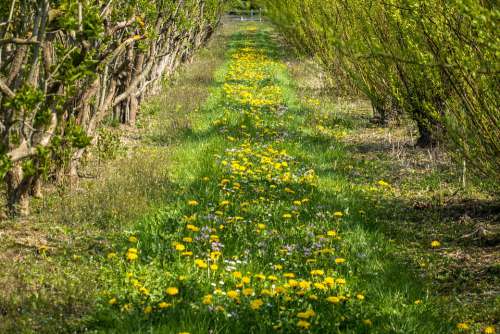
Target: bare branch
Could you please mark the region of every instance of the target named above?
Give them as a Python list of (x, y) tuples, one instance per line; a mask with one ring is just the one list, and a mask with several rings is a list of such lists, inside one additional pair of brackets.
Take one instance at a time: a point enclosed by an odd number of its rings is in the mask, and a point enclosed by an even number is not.
[(27, 45), (40, 44), (40, 42), (34, 39), (29, 39), (15, 38), (12, 38), (8, 39), (4, 39), (0, 40), (0, 45), (6, 44), (10, 44)]
[(8, 86), (1, 77), (0, 80), (0, 91), (4, 94), (10, 98), (14, 98), (16, 95)]

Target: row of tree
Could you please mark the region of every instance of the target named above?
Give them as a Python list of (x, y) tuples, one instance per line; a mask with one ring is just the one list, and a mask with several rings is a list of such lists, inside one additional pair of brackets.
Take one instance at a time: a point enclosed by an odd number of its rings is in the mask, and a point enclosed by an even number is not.
[(403, 113), (410, 116), (417, 124), (420, 135), (417, 144), (423, 146), (433, 145), (439, 141), (449, 146), (452, 153), (461, 161), (466, 161), (478, 175), (489, 175), (497, 183), (500, 179), (500, 76), (500, 37), (498, 30), (500, 11), (496, 1), (486, 0), (395, 0), (377, 1), (355, 0), (255, 0), (265, 7), (268, 15), (284, 34), (290, 43), (301, 52), (315, 57), (322, 65), (331, 78), (340, 82), (345, 78), (370, 98), (379, 121), (385, 123), (396, 115)]
[(28, 214), (29, 196), (39, 192), (42, 178), (54, 181), (68, 175), (76, 175), (79, 162), (86, 147), (92, 143), (98, 128), (107, 117), (134, 126), (139, 106), (144, 97), (158, 89), (160, 77), (171, 73), (209, 38), (219, 23), (228, 1), (224, 0), (6, 0), (0, 3), (0, 178), (4, 180), (10, 213)]

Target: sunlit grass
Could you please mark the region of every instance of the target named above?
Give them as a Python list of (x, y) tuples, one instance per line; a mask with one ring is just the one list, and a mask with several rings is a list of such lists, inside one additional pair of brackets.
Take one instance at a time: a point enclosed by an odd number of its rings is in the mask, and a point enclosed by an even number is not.
[[(370, 159), (356, 151), (365, 143), (361, 137), (366, 128), (364, 105), (330, 99), (307, 90), (302, 77), (289, 75), (294, 65), (284, 66), (285, 52), (275, 38), (274, 31), (266, 25), (230, 24), (223, 32), (233, 31), (229, 42), (219, 36), (212, 48), (171, 82), (165, 92), (149, 101), (139, 119), (139, 132), (126, 139), (127, 150), (98, 168), (99, 178), (83, 184), (81, 189), (42, 199), (40, 204), (51, 209), (28, 225), (38, 239), (50, 235), (49, 246), (22, 253), (26, 260), (17, 268), (8, 265), (3, 279), (5, 290), (0, 296), (0, 315), (7, 313), (7, 322), (0, 323), (0, 330), (45, 333), (61, 333), (87, 330), (98, 333), (458, 333), (457, 324), (466, 323), (472, 333), (480, 333), (494, 318), (495, 303), (488, 299), (475, 314), (440, 296), (429, 278), (441, 275), (431, 261), (450, 243), (436, 232), (409, 224), (414, 214), (408, 203), (410, 195), (426, 197), (453, 177), (437, 168), (430, 174), (423, 173), (398, 181), (391, 155), (385, 151)], [(435, 211), (424, 211), (429, 221), (441, 219)], [(385, 129), (371, 129), (380, 137)], [(439, 246), (433, 247), (430, 240), (439, 239)], [(425, 250), (413, 255), (416, 246)], [(483, 316), (481, 325), (472, 321)], [(389, 227), (399, 230), (395, 236)]]
[[(172, 178), (180, 187), (157, 214), (140, 221), (132, 232), (134, 243), (125, 241), (110, 260), (106, 270), (109, 279), (106, 293), (102, 298), (96, 323), (104, 332), (205, 333), (210, 330), (217, 333), (255, 333), (278, 332), (353, 333), (374, 332), (437, 333), (452, 332), (453, 325), (443, 319), (435, 300), (426, 295), (424, 288), (392, 253), (396, 250), (385, 237), (371, 228), (372, 197), (383, 197), (388, 188), (377, 182), (364, 189), (352, 185), (331, 166), (346, 157), (345, 146), (335, 142), (335, 138), (321, 139), (303, 115), (303, 107), (295, 96), (292, 81), (280, 60), (278, 51), (267, 28), (248, 27), (234, 36), (228, 52), (228, 62), (216, 75), (217, 83), (210, 99), (197, 115), (191, 118), (192, 126), (172, 153)], [(138, 254), (138, 258), (125, 259), (129, 253)]]

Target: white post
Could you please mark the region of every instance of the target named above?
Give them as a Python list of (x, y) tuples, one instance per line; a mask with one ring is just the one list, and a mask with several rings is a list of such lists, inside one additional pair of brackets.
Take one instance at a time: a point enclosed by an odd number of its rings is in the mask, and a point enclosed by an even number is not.
[(467, 171), (466, 162), (464, 158), (463, 162), (462, 171), (462, 185), (465, 190), (466, 187), (466, 175)]

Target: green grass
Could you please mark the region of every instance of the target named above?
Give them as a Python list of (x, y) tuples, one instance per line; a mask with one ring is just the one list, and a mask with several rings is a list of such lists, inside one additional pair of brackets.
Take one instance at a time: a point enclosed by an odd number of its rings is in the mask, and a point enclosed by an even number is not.
[[(181, 140), (172, 155), (173, 165), (172, 179), (178, 188), (156, 215), (140, 220), (131, 234), (138, 238), (138, 244), (126, 242), (116, 251), (119, 257), (110, 261), (108, 269), (108, 293), (102, 298), (95, 322), (99, 332), (122, 333), (174, 333), (184, 331), (192, 333), (236, 333), (299, 332), (297, 313), (312, 309), (317, 313), (308, 320), (314, 333), (453, 333), (456, 321), (447, 315), (442, 301), (432, 295), (409, 263), (398, 255), (398, 248), (377, 226), (379, 220), (389, 212), (392, 187), (379, 186), (375, 180), (370, 184), (355, 184), (344, 174), (342, 166), (351, 161), (347, 145), (334, 138), (353, 127), (351, 121), (339, 122), (335, 119), (332, 131), (318, 135), (316, 125), (310, 122), (310, 110), (302, 106), (296, 95), (294, 82), (280, 62), (280, 53), (269, 29), (260, 27), (257, 32), (235, 33), (227, 55), (232, 55), (251, 45), (261, 51), (274, 62), (261, 65), (267, 77), (260, 80), (227, 81), (227, 75), (234, 60), (229, 59), (216, 76), (217, 84), (205, 106), (191, 120), (193, 127)], [(254, 84), (255, 94), (272, 85), (280, 86), (281, 92), (271, 106), (251, 109), (243, 103), (232, 100), (224, 92), (224, 84)], [(270, 157), (275, 163), (286, 161), (293, 180), (280, 180), (280, 169), (270, 171), (272, 178), (258, 174), (257, 178), (229, 171), (227, 165), (236, 159), (239, 165), (247, 158), (259, 167), (258, 160), (271, 145), (276, 151)], [(319, 283), (323, 278), (311, 277), (310, 271), (321, 269), (326, 275), (347, 280), (346, 287), (339, 284), (327, 291), (313, 288), (301, 295), (287, 286), (283, 272), (292, 272), (299, 278)], [(217, 235), (224, 247), (222, 258), (216, 270), (196, 268), (194, 258), (207, 260), (211, 244), (185, 228), (188, 222), (209, 229), (208, 234)], [(252, 296), (243, 296), (238, 277), (232, 277), (235, 270), (251, 278)], [(268, 298), (262, 288), (272, 289), (273, 284), (285, 286), (288, 293)], [(130, 262), (123, 258), (128, 248), (138, 248), (139, 260)], [(229, 190), (220, 186), (222, 179), (241, 184), (241, 191)], [(195, 254), (185, 257), (172, 246), (178, 241)], [(255, 282), (259, 273), (277, 276), (277, 282)], [(346, 301), (333, 305), (325, 300), (330, 295), (346, 296)], [(217, 287), (223, 292), (238, 290), (240, 295), (237, 300), (216, 292)], [(252, 310), (249, 306), (254, 299), (262, 299), (265, 303), (260, 310)], [(310, 250), (315, 249), (334, 248), (333, 254), (316, 255)], [(179, 295), (169, 297), (164, 291), (171, 286), (179, 288)], [(213, 295), (214, 302), (206, 306), (201, 302), (206, 294)], [(338, 231), (340, 239), (324, 237), (328, 230)], [(192, 235), (196, 240), (193, 244), (184, 242), (181, 238)], [(292, 200), (309, 199), (298, 207), (293, 207)], [(283, 256), (282, 249), (287, 245), (295, 249)], [(158, 307), (162, 301), (174, 304), (166, 309)], [(345, 264), (335, 264), (336, 257), (348, 259)], [(240, 152), (242, 143), (248, 143), (249, 152)], [(297, 211), (289, 220), (282, 214)], [(230, 201), (227, 207), (217, 204), (224, 200)], [(197, 206), (189, 206), (189, 200), (197, 200)], [(265, 224), (258, 233), (257, 223)], [(343, 217), (335, 217), (334, 212), (341, 212)], [(358, 300), (357, 295), (365, 295), (365, 300)], [(286, 192), (284, 188), (292, 188), (293, 194)], [(115, 305), (108, 305), (109, 300), (117, 301)], [(257, 121), (262, 121), (262, 127), (257, 127)], [(194, 214), (198, 216), (192, 220), (187, 219)], [(276, 270), (277, 263), (284, 269)]]
[[(459, 173), (444, 155), (399, 146), (405, 127), (381, 129), (368, 126), (369, 107), (362, 101), (343, 101), (330, 98), (317, 83), (318, 73), (307, 62), (296, 60), (280, 43), (272, 28), (264, 24), (229, 23), (208, 48), (167, 85), (165, 92), (149, 101), (140, 114), (139, 130), (125, 135), (116, 159), (95, 164), (95, 159), (89, 159), (88, 173), (97, 179), (40, 200), (38, 213), (29, 222), (1, 223), (7, 237), (0, 262), (7, 269), (0, 281), (8, 289), (0, 293), (0, 332), (47, 333), (81, 332), (108, 333), (301, 333), (457, 333), (456, 323), (467, 322), (475, 334), (498, 320), (497, 279), (494, 264), (484, 263), (481, 276), (465, 261), (450, 256), (462, 252), (482, 252), (494, 259), (494, 245), (458, 239), (479, 221), (488, 223), (496, 208), (487, 192), (476, 183), (459, 193), (462, 200), (475, 199), (487, 213), (471, 217), (472, 222), (459, 224), (444, 211), (460, 182)], [(225, 91), (225, 85), (252, 85), (251, 96), (264, 96), (270, 87), (279, 87), (278, 93), (270, 93), (271, 103), (252, 108)], [(300, 295), (283, 273), (295, 273), (296, 278), (318, 283), (328, 276), (347, 280), (324, 291), (314, 286)], [(250, 67), (236, 77), (231, 74), (234, 54), (247, 52), (250, 45), (266, 57), (255, 66), (244, 62), (237, 65)], [(202, 235), (217, 235), (224, 247), (216, 270), (196, 268), (194, 258), (208, 260), (210, 247), (218, 246)], [(243, 164), (245, 157), (254, 163), (255, 177), (229, 169), (232, 159)], [(309, 318), (310, 330), (299, 329), (297, 313), (312, 309), (317, 314)], [(236, 270), (251, 279), (252, 296), (244, 296)], [(262, 154), (274, 163), (268, 172), (258, 172)], [(179, 242), (195, 254), (185, 257), (173, 247)], [(268, 297), (264, 289), (275, 291), (276, 286), (284, 286), (288, 292)], [(107, 149), (117, 150), (113, 135), (100, 154), (108, 157)], [(137, 248), (139, 259), (130, 262), (126, 258), (129, 248)], [(325, 300), (330, 296), (346, 296), (345, 300), (335, 305)], [(259, 298), (265, 302), (259, 310), (252, 310), (249, 303)], [(225, 294), (232, 289), (241, 293), (236, 301)], [(204, 229), (196, 233), (185, 229), (188, 223)], [(168, 286), (180, 289), (176, 296), (165, 294)], [(435, 250), (430, 247), (431, 240), (440, 240), (443, 246)], [(263, 77), (245, 78), (245, 74), (262, 71)], [(207, 293), (214, 296), (209, 306), (202, 302)], [(311, 270), (324, 270), (324, 276), (311, 276)], [(159, 306), (162, 301), (174, 304), (164, 309)], [(334, 250), (317, 256), (314, 250)], [(260, 281), (255, 275), (265, 273), (266, 281)], [(182, 240), (187, 236), (194, 238), (193, 244)], [(241, 151), (241, 144), (246, 143), (250, 151)], [(325, 235), (334, 229), (339, 237)], [(286, 160), (287, 166), (273, 166)], [(337, 257), (347, 261), (336, 265)], [(299, 205), (292, 202), (308, 198)], [(289, 171), (291, 179), (282, 178)]]
[(192, 62), (183, 66), (174, 76), (166, 79), (161, 94), (151, 97), (140, 109), (138, 129), (108, 127), (104, 130), (97, 146), (90, 151), (84, 161), (85, 165), (80, 183), (46, 189), (44, 198), (34, 200), (32, 214), (28, 219), (0, 222), (0, 264), (2, 268), (0, 275), (0, 333), (71, 333), (84, 331), (95, 308), (95, 303), (102, 292), (102, 265), (105, 254), (111, 249), (122, 243), (123, 235), (134, 229), (137, 221), (160, 210), (178, 188), (171, 178), (173, 160), (171, 154), (185, 133), (190, 131), (189, 115), (196, 112), (208, 97), (210, 88), (214, 85), (213, 73), (224, 61), (225, 44), (235, 27), (227, 26), (220, 30), (206, 48), (199, 51)]

